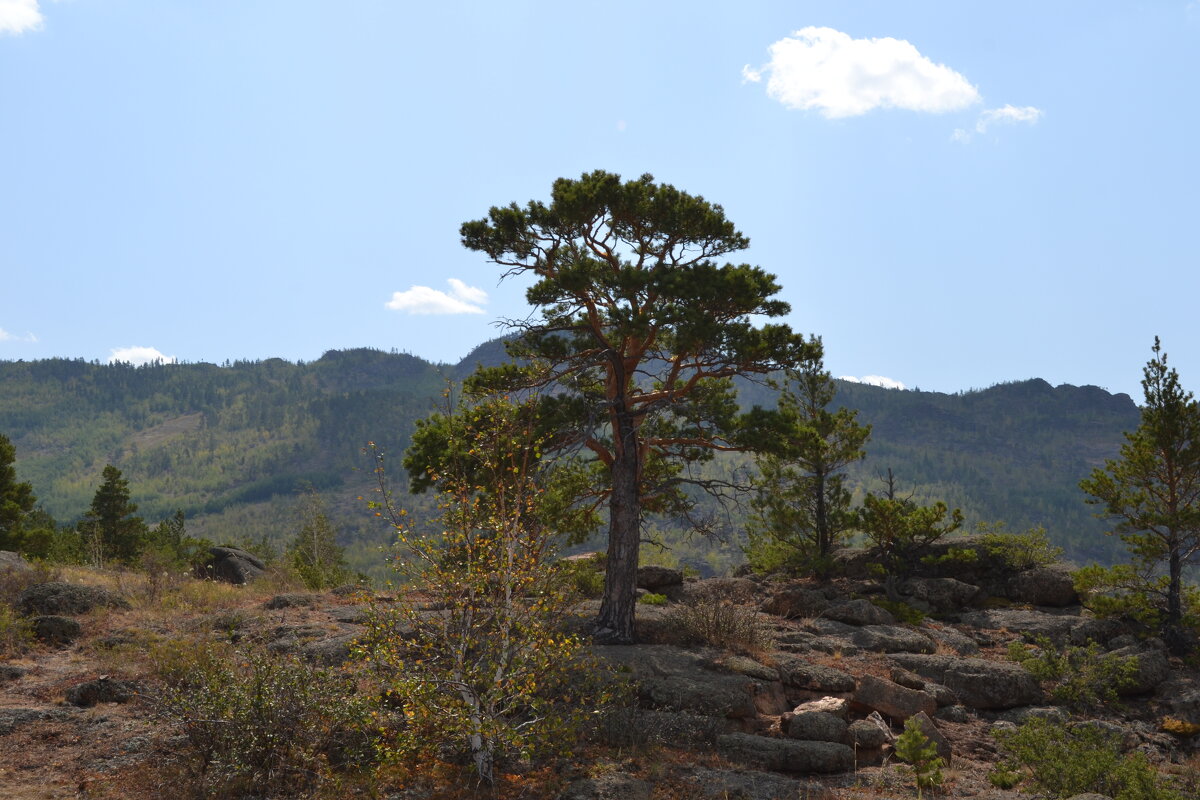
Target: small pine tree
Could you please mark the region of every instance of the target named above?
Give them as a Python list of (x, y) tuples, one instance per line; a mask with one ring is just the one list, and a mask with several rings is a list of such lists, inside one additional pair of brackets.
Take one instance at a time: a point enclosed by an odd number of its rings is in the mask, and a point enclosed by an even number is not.
[(918, 799), (922, 797), (923, 789), (931, 789), (942, 784), (944, 777), (942, 770), (945, 761), (937, 754), (937, 746), (922, 730), (915, 717), (911, 717), (906, 721), (904, 731), (895, 741), (895, 752), (897, 757), (908, 764), (914, 777), (918, 792)]
[(342, 548), (336, 543), (335, 532), (325, 512), (323, 500), (315, 490), (310, 489), (302, 501), (301, 513), (302, 527), (287, 550), (291, 564), (309, 589), (317, 590), (336, 586), (346, 581), (350, 576)]

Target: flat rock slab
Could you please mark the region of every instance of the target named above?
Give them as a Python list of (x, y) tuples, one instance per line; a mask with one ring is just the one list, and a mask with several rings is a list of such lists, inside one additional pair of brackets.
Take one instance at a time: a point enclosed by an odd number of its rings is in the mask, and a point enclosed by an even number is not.
[(1012, 633), (1021, 635), (1031, 640), (1044, 635), (1057, 644), (1062, 645), (1069, 639), (1071, 629), (1080, 623), (1081, 619), (1076, 615), (1047, 613), (1022, 609), (996, 609), (972, 612), (961, 616), (961, 622), (977, 628), (995, 630), (1006, 630)]
[(901, 666), (950, 689), (963, 705), (978, 709), (1003, 709), (1038, 704), (1042, 699), (1042, 692), (1036, 680), (1022, 667), (1016, 664), (942, 655), (896, 654), (890, 656), (891, 660)]
[(802, 781), (776, 774), (749, 770), (715, 770), (694, 766), (678, 777), (692, 787), (695, 793), (689, 796), (706, 800), (729, 800), (734, 797), (740, 800), (796, 800), (801, 797), (810, 800), (825, 800), (834, 796), (820, 784)]
[(868, 625), (860, 628), (851, 635), (850, 640), (852, 644), (864, 650), (886, 653), (906, 652), (911, 653), (936, 653), (936, 643), (929, 637), (917, 631), (897, 625)]
[(597, 656), (628, 669), (637, 683), (640, 702), (647, 707), (726, 718), (747, 719), (758, 715), (754, 700), (756, 680), (746, 676), (717, 671), (712, 661), (698, 654), (665, 645), (625, 645), (600, 647), (593, 650)]
[(886, 625), (895, 623), (895, 618), (890, 612), (873, 604), (869, 601), (864, 599), (857, 599), (827, 608), (823, 613), (824, 618), (856, 626), (869, 625)]
[(808, 741), (771, 738), (740, 733), (734, 733), (719, 737), (717, 741), (717, 751), (732, 761), (767, 770), (801, 773), (819, 773), (823, 774), (851, 771), (854, 767), (854, 754), (851, 748), (843, 744), (821, 741)]

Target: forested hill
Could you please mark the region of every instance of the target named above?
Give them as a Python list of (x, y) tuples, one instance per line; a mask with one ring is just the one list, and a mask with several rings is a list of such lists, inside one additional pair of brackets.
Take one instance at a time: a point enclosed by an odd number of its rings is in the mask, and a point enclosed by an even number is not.
[[(61, 522), (73, 521), (86, 510), (106, 462), (121, 468), (145, 517), (152, 523), (180, 508), (187, 514), (189, 530), (217, 539), (286, 539), (298, 526), (295, 509), (298, 487), (312, 485), (326, 498), (358, 565), (377, 558), (373, 549), (391, 536), (357, 500), (372, 486), (372, 464), (361, 450), (371, 440), (392, 456), (393, 478), (401, 478), (398, 461), (417, 420), (440, 406), (447, 379), (460, 378), (480, 362), (493, 363), (503, 352), (498, 342), (488, 342), (457, 365), (436, 365), (410, 355), (366, 349), (330, 352), (310, 364), (275, 359), (227, 364), (178, 364), (137, 367), (61, 359), (0, 363), (0, 430), (16, 444), (18, 477), (31, 482), (43, 506)], [(893, 390), (843, 383), (836, 403), (860, 409), (860, 419), (875, 426), (867, 460), (854, 474), (859, 488), (875, 488), (875, 476), (891, 466), (902, 486), (962, 507), (973, 519), (1006, 520), (1015, 529), (1039, 522), (1077, 558), (1102, 557), (1112, 546), (1077, 487), (1078, 480), (1117, 451), (1124, 431), (1136, 428), (1139, 413), (1130, 398), (1093, 387), (1052, 386), (1038, 379), (955, 395)], [(759, 387), (748, 387), (742, 400), (747, 403), (773, 403)], [(430, 499), (404, 500), (428, 509)]]

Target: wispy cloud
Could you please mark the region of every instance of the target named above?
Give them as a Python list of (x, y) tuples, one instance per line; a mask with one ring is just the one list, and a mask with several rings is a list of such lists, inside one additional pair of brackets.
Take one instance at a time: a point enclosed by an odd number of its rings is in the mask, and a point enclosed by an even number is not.
[[(974, 133), (985, 134), (993, 125), (1003, 125), (1023, 123), (1033, 125), (1043, 116), (1042, 110), (1032, 106), (1017, 107), (1007, 104), (1003, 107), (983, 110), (979, 116), (974, 127)], [(954, 131), (951, 137), (953, 141), (966, 143), (972, 140), (972, 132), (960, 127)]]
[(743, 67), (743, 78), (752, 83), (767, 78), (767, 94), (789, 108), (818, 111), (828, 119), (861, 115), (877, 108), (892, 108), (938, 113), (963, 109), (980, 101), (979, 92), (963, 75), (924, 56), (908, 41), (891, 38), (853, 39), (848, 34), (826, 27), (807, 27), (769, 46), (770, 62), (759, 68)]
[(18, 35), (26, 32), (41, 29), (44, 19), (40, 10), (38, 0), (0, 0), (0, 34), (7, 34)]
[(895, 389), (904, 390), (907, 388), (905, 384), (899, 381), (884, 376), (874, 375), (866, 375), (861, 377), (847, 376), (838, 376), (839, 380), (876, 386), (888, 389)]
[(121, 362), (138, 366), (158, 362), (166, 364), (176, 363), (177, 359), (173, 356), (167, 356), (154, 347), (142, 346), (132, 346), (112, 349), (109, 364)]
[(405, 292), (394, 292), (391, 300), (385, 304), (388, 309), (414, 314), (427, 315), (472, 314), (486, 313), (482, 307), (488, 300), (487, 293), (481, 289), (469, 286), (460, 280), (452, 278), (447, 280), (452, 290), (448, 293), (425, 286), (415, 285)]
[(16, 335), (8, 332), (0, 327), (0, 342), (13, 342), (36, 343), (39, 339), (32, 333), (28, 333), (23, 336)]

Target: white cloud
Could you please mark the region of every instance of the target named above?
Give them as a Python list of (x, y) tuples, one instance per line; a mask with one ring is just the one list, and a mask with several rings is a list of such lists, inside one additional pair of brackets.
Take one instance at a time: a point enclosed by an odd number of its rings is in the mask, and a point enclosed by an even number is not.
[(38, 340), (36, 336), (32, 333), (28, 333), (24, 336), (19, 336), (8, 332), (1, 328), (0, 329), (0, 342), (15, 342), (36, 343)]
[(1000, 108), (984, 110), (981, 114), (976, 124), (976, 131), (981, 134), (986, 132), (989, 127), (994, 124), (1002, 124), (1025, 123), (1034, 124), (1039, 120), (1043, 113), (1040, 109), (1031, 106), (1021, 107), (1015, 107), (1011, 105), (1006, 105)]
[(156, 362), (167, 364), (176, 363), (176, 358), (172, 356), (166, 356), (154, 347), (140, 346), (131, 346), (111, 349), (109, 364), (120, 362), (129, 363), (135, 366), (139, 366)]
[(393, 293), (392, 299), (385, 304), (387, 308), (412, 314), (433, 315), (458, 314), (480, 314), (485, 313), (481, 306), (487, 302), (488, 296), (484, 290), (469, 286), (460, 280), (452, 278), (447, 280), (452, 290), (448, 293), (425, 286), (414, 285), (407, 291)]
[(0, 0), (0, 34), (11, 34), (16, 35), (26, 32), (40, 29), (43, 23), (43, 17), (40, 11), (38, 0)]
[(890, 389), (895, 389), (904, 390), (908, 387), (902, 382), (886, 377), (877, 375), (867, 375), (862, 377), (846, 376), (839, 376), (838, 379), (849, 382), (865, 384)]
[(908, 41), (891, 38), (853, 39), (847, 34), (826, 27), (807, 27), (769, 46), (771, 60), (761, 68), (743, 67), (745, 81), (758, 82), (767, 76), (767, 94), (789, 108), (806, 110), (815, 109), (827, 118), (839, 118), (864, 114), (876, 108), (893, 108), (936, 113), (962, 109), (981, 101), (977, 89), (961, 74), (924, 56)]
[[(1003, 107), (983, 110), (979, 116), (974, 127), (974, 133), (985, 134), (991, 126), (999, 124), (1014, 124), (1019, 123), (1036, 124), (1043, 114), (1041, 110), (1033, 106), (1017, 107), (1007, 104)], [(972, 132), (965, 129), (960, 128), (955, 130), (951, 136), (952, 141), (967, 143), (972, 140)]]

